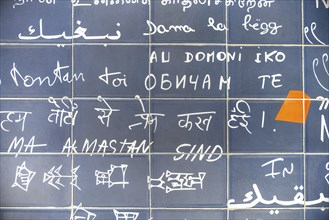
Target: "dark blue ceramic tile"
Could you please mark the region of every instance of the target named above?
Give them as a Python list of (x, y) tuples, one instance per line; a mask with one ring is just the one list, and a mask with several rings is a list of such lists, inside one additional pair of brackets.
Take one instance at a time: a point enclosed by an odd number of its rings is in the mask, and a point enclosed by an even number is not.
[(311, 220), (315, 219), (320, 220), (327, 220), (329, 217), (329, 209), (307, 209), (306, 212), (306, 218), (304, 219), (309, 220)]
[(16, 209), (12, 210), (6, 209), (2, 209), (0, 212), (0, 219), (5, 220), (43, 220), (47, 219), (48, 220), (52, 220), (69, 219), (71, 214), (71, 210), (59, 210), (61, 209), (55, 210), (41, 210), (43, 209), (36, 210), (32, 210)]
[[(20, 1), (2, 0), (0, 3), (0, 42), (17, 42), (34, 43), (38, 42), (49, 43), (69, 43), (71, 40), (63, 38), (63, 31), (67, 37), (72, 35), (71, 25), (72, 21), (72, 6), (71, 1), (61, 0), (42, 1), (43, 3), (39, 1)], [(46, 3), (50, 1), (50, 4)]]
[[(62, 125), (49, 122), (48, 120), (49, 116), (52, 121), (55, 117), (49, 115), (55, 114), (51, 110), (56, 108), (46, 100), (42, 101), (20, 100), (2, 100), (0, 103), (0, 112), (1, 130), (0, 134), (1, 150), (3, 152), (21, 153), (26, 152), (30, 153), (32, 148), (33, 148), (33, 152), (61, 152), (65, 143), (70, 137), (70, 124), (68, 125), (63, 123)], [(67, 117), (67, 113), (63, 113), (63, 117)], [(29, 147), (29, 145), (36, 145), (33, 147)], [(58, 119), (59, 119), (61, 114), (59, 114)]]
[[(247, 3), (239, 4), (238, 1), (230, 1), (228, 8), (228, 14), (229, 32), (228, 30), (229, 43), (274, 44), (288, 44), (286, 43), (300, 44), (302, 36), (302, 28), (301, 1), (297, 0), (291, 0), (285, 1), (267, 1), (267, 7), (263, 4), (257, 2), (256, 7), (248, 9)], [(268, 2), (272, 2), (272, 4), (268, 4)]]
[(317, 48), (310, 47), (306, 47), (305, 50), (305, 92), (312, 98), (316, 98), (320, 96), (329, 98), (329, 57), (328, 48), (324, 47), (315, 47)]
[(306, 201), (310, 202), (314, 202), (313, 206), (320, 207), (324, 206), (327, 207), (329, 202), (322, 202), (320, 197), (320, 193), (323, 193), (324, 197), (329, 198), (329, 155), (307, 155), (306, 160)]
[[(80, 166), (81, 172), (79, 183), (81, 190), (75, 189), (74, 192), (74, 204), (81, 203), (86, 207), (90, 206), (94, 207), (98, 206), (103, 207), (107, 206), (120, 207), (149, 207), (148, 201), (149, 201), (147, 178), (149, 170), (147, 156), (135, 156), (132, 158), (129, 156), (88, 156), (79, 155), (74, 157), (74, 166)], [(109, 182), (113, 182), (113, 185), (109, 185)]]
[(74, 60), (76, 73), (84, 73), (84, 77), (85, 81), (79, 81), (74, 84), (75, 96), (89, 97), (91, 96), (96, 97), (100, 95), (104, 97), (128, 97), (133, 98), (137, 94), (143, 97), (148, 97), (148, 92), (144, 86), (144, 82), (149, 73), (148, 64), (148, 46), (95, 46), (97, 45), (92, 46), (75, 46), (75, 56)]
[(247, 220), (245, 219), (252, 220), (286, 220), (290, 219), (299, 220), (304, 220), (304, 215), (303, 210), (295, 210), (281, 209), (277, 211), (278, 214), (275, 213), (276, 209), (271, 209), (267, 210), (242, 210), (230, 211), (230, 219), (239, 220)]
[[(62, 156), (51, 156), (47, 155), (39, 156), (24, 156), (16, 158), (6, 155), (1, 155), (0, 160), (1, 177), (0, 180), (0, 192), (1, 196), (0, 201), (0, 206), (5, 207), (17, 206), (22, 207), (27, 206), (48, 207), (46, 206), (66, 207), (70, 205), (71, 191), (71, 184), (72, 178), (63, 177), (57, 182), (58, 179), (55, 173), (50, 171), (55, 167), (54, 170), (58, 171), (60, 175), (71, 175), (71, 158)], [(43, 182), (45, 174), (49, 174), (49, 179)], [(79, 177), (80, 170), (76, 173)], [(79, 185), (79, 178), (77, 181), (77, 185)]]
[[(284, 101), (248, 101), (240, 100), (238, 101), (229, 101), (229, 117), (228, 125), (232, 127), (229, 128), (229, 148), (230, 152), (302, 152), (302, 124), (280, 121), (276, 121), (275, 119)], [(241, 111), (232, 112), (237, 106)], [(264, 114), (264, 121), (262, 120)]]
[(180, 161), (174, 161), (172, 158), (179, 155), (152, 155), (151, 162), (151, 175), (149, 183), (151, 188), (152, 202), (152, 207), (182, 207), (186, 208), (201, 207), (210, 207), (214, 208), (225, 207), (226, 203), (226, 159), (224, 156), (214, 162), (196, 161), (192, 162)]
[(123, 217), (125, 216), (129, 217), (127, 219), (137, 220), (145, 220), (149, 219), (149, 210), (123, 209), (116, 209), (112, 210), (87, 210), (89, 211), (95, 214), (96, 214), (96, 216), (95, 220), (119, 220), (123, 219), (122, 220), (126, 219), (126, 218)]
[(231, 78), (231, 86), (229, 92), (229, 97), (266, 98), (285, 98), (290, 90), (302, 90), (302, 52), (300, 47), (229, 47), (229, 52), (232, 54), (236, 53), (237, 54), (241, 53), (241, 61), (238, 59), (229, 62), (229, 75)]
[[(244, 208), (236, 204), (245, 204), (250, 206), (248, 207), (261, 207), (266, 208), (279, 207), (283, 208), (287, 206), (283, 206), (273, 202), (268, 202), (271, 204), (265, 204), (261, 201), (257, 202), (256, 198), (260, 198), (260, 196), (267, 201), (273, 201), (273, 197), (276, 196), (279, 201), (294, 201), (295, 195), (299, 192), (304, 193), (303, 178), (303, 157), (300, 155), (276, 155), (264, 156), (259, 155), (255, 156), (231, 156), (230, 159), (230, 199), (234, 199), (235, 201), (231, 202), (232, 208), (235, 203), (235, 208)], [(287, 207), (299, 207), (302, 205), (294, 204)], [(242, 201), (247, 199), (249, 194), (253, 199), (248, 201)], [(255, 192), (258, 190), (260, 195)]]
[[(215, 1), (198, 1), (204, 4), (195, 4), (196, 1), (188, 1), (189, 3), (181, 1), (177, 1), (169, 4), (168, 1), (157, 1), (152, 1), (151, 10), (151, 15), (152, 19), (149, 23), (148, 28), (152, 38), (152, 42), (160, 43), (158, 42), (174, 43), (178, 42), (185, 43), (225, 43), (225, 36), (226, 32), (225, 21), (225, 5), (223, 2)], [(170, 28), (171, 25), (176, 26), (176, 31), (172, 28)]]
[(151, 112), (164, 114), (164, 117), (158, 117), (157, 127), (152, 125), (151, 133), (155, 153), (156, 152), (174, 152), (189, 153), (194, 146), (193, 152), (196, 153), (203, 144), (204, 152), (208, 149), (207, 153), (213, 152), (217, 153), (226, 152), (226, 101), (197, 101), (187, 100), (165, 101), (163, 100), (159, 101), (151, 100)]
[(50, 96), (56, 97), (71, 96), (72, 92), (71, 88), (72, 86), (71, 78), (72, 72), (71, 63), (71, 47), (67, 46), (63, 47), (51, 46), (4, 46), (0, 48), (0, 78), (1, 82), (0, 93), (0, 97), (25, 97), (29, 98), (40, 97), (48, 98)]
[[(138, 100), (127, 101), (109, 100), (103, 100), (102, 102), (95, 100), (80, 100), (76, 102), (81, 110), (78, 114), (76, 120), (76, 124), (74, 127), (74, 138), (76, 141), (77, 151), (87, 153), (104, 153), (104, 148), (106, 153), (148, 153), (149, 149), (148, 136), (149, 128), (147, 122), (140, 117), (135, 115), (144, 114), (144, 113)], [(104, 116), (104, 114), (101, 109), (105, 109), (105, 117), (109, 113), (107, 104), (112, 108), (112, 112), (107, 121), (107, 118), (98, 118)], [(143, 99), (143, 104), (147, 115), (148, 113), (148, 101)], [(88, 141), (91, 147), (94, 140), (96, 144), (94, 148), (87, 149)], [(136, 149), (140, 146), (139, 150)]]
[(316, 100), (311, 102), (311, 105), (309, 111), (305, 129), (306, 147), (306, 152), (318, 152), (329, 153), (329, 113), (328, 108), (325, 107), (327, 101), (321, 101)]
[[(135, 4), (122, 4), (122, 1), (112, 1), (108, 0), (102, 1), (98, 1), (80, 0), (78, 4), (74, 8), (74, 27), (76, 31), (80, 27), (87, 28), (86, 33), (85, 31), (86, 38), (81, 37), (76, 39), (75, 42), (100, 42), (105, 43), (128, 42), (133, 43), (148, 42), (148, 37), (142, 34), (148, 32), (146, 22), (149, 17), (149, 4), (143, 4), (141, 0)], [(86, 6), (77, 6), (83, 4)], [(98, 4), (94, 3), (98, 2)]]
[(152, 210), (152, 218), (155, 220), (168, 220), (187, 219), (210, 220), (226, 220), (226, 211), (220, 210)]
[(329, 43), (329, 15), (328, 8), (329, 6), (327, 1), (323, 0), (304, 0), (304, 40), (305, 44), (324, 44), (328, 45)]
[[(225, 47), (217, 46), (154, 46), (152, 49), (151, 60), (151, 74), (150, 79), (145, 82), (151, 92), (152, 97), (225, 97), (228, 85), (223, 82), (227, 80), (225, 69), (225, 62), (226, 54)], [(169, 63), (167, 62), (169, 55), (170, 57)], [(165, 58), (163, 63), (162, 55)]]

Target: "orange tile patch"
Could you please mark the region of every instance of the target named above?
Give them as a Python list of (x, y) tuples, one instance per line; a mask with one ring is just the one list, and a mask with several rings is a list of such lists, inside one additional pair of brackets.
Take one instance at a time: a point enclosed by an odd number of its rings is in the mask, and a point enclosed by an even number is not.
[[(312, 100), (305, 100), (306, 99), (310, 99), (310, 97), (302, 91), (296, 90), (290, 90), (288, 94), (277, 115), (275, 120), (301, 124), (305, 123), (307, 118), (311, 101)], [(303, 112), (303, 97), (304, 98), (304, 115)], [(301, 99), (299, 100), (295, 100), (297, 99)]]

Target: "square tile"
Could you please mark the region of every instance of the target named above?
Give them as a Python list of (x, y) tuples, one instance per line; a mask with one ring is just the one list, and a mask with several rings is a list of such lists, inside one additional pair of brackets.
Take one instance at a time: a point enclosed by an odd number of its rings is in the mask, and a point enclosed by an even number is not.
[[(149, 17), (149, 8), (148, 4), (143, 4), (141, 0), (134, 4), (125, 4), (121, 1), (108, 0), (104, 1), (98, 1), (80, 0), (75, 4), (74, 11), (74, 30), (78, 30), (79, 26), (87, 29), (85, 33), (86, 37), (81, 37), (76, 39), (75, 42), (93, 43), (97, 42), (102, 43), (117, 43), (121, 42), (130, 43), (144, 43), (148, 42), (148, 37), (142, 34), (147, 32), (147, 26), (146, 21)], [(80, 7), (79, 5), (86, 5)]]
[[(329, 156), (327, 155), (307, 155), (306, 158), (306, 171), (305, 169), (306, 177), (306, 196), (305, 200), (310, 202), (312, 202), (316, 203), (312, 206), (320, 207), (329, 205), (328, 204), (328, 202), (321, 202), (320, 195), (320, 193), (323, 193), (324, 197), (328, 198), (329, 192)], [(312, 205), (307, 205), (308, 207)]]
[(164, 207), (169, 208), (178, 207), (183, 208), (208, 207), (217, 208), (226, 206), (226, 159), (224, 156), (220, 159), (211, 163), (203, 161), (186, 162), (184, 161), (174, 161), (173, 158), (176, 155), (151, 155), (151, 176), (149, 180), (149, 186), (151, 187), (152, 203), (152, 207)]
[(74, 166), (80, 166), (81, 172), (79, 176), (79, 185), (82, 190), (74, 189), (74, 204), (82, 203), (85, 207), (149, 207), (149, 200), (147, 178), (149, 170), (147, 156), (135, 156), (132, 158), (129, 156), (94, 156), (80, 155), (74, 157)]
[[(225, 5), (223, 2), (215, 1), (190, 1), (186, 2), (182, 1), (175, 1), (168, 3), (168, 1), (157, 1), (151, 1), (151, 15), (152, 19), (149, 23), (149, 32), (153, 42), (158, 43), (225, 43), (226, 28), (225, 25)], [(171, 28), (172, 24), (176, 28)]]
[(239, 56), (237, 55), (241, 53), (241, 62), (238, 58), (229, 62), (228, 72), (231, 79), (231, 84), (229, 92), (229, 96), (235, 98), (239, 98), (243, 97), (248, 98), (285, 98), (290, 90), (302, 90), (302, 49), (299, 47), (265, 47), (229, 47), (229, 52), (233, 55)]
[(324, 47), (306, 47), (305, 50), (305, 71), (304, 69), (305, 75), (305, 92), (312, 98), (316, 98), (320, 96), (327, 98), (329, 97), (329, 61), (328, 48)]
[(211, 153), (211, 152), (218, 153), (226, 152), (226, 102), (224, 101), (187, 100), (151, 100), (151, 111), (155, 113), (164, 114), (164, 117), (158, 117), (157, 126), (152, 125), (151, 133), (153, 144), (153, 152), (177, 152), (188, 153), (191, 151), (200, 153), (200, 149), (203, 145), (204, 152)]
[[(68, 178), (66, 177), (60, 178), (60, 183), (58, 183), (56, 177), (51, 177), (54, 173), (55, 168), (62, 176), (67, 175), (71, 176), (71, 157), (49, 155), (37, 156), (24, 156), (16, 158), (13, 156), (1, 155), (0, 160), (1, 177), (0, 180), (0, 195), (1, 193), (0, 204), (1, 207), (23, 207), (27, 206), (44, 207), (54, 206), (59, 207), (66, 207), (71, 205), (71, 184), (72, 178)], [(46, 179), (44, 178), (47, 174), (51, 178)], [(80, 170), (76, 173), (79, 175)]]
[(260, 43), (265, 44), (300, 44), (302, 36), (302, 28), (301, 1), (297, 0), (291, 0), (287, 1), (271, 1), (272, 4), (267, 3), (265, 7), (265, 3), (254, 4), (256, 7), (250, 7), (246, 4), (238, 4), (238, 1), (230, 1), (228, 9), (228, 25), (229, 23), (228, 39), (229, 43), (258, 44)]
[(51, 220), (65, 219), (69, 219), (70, 217), (71, 211), (69, 210), (41, 210), (43, 209), (36, 210), (32, 210), (16, 209), (12, 210), (8, 209), (2, 209), (0, 213), (0, 218), (4, 220), (32, 220), (30, 219), (37, 220), (42, 220), (46, 219)]
[(9, 97), (14, 98), (18, 97), (31, 98), (48, 98), (49, 96), (56, 97), (71, 96), (72, 92), (72, 61), (71, 57), (72, 49), (70, 46), (59, 47), (55, 46), (1, 46), (0, 49), (0, 78), (1, 82), (0, 93), (0, 97)]
[(149, 72), (148, 56), (149, 52), (148, 46), (122, 46), (124, 45), (116, 46), (84, 45), (75, 46), (74, 53), (75, 73), (83, 73), (84, 81), (77, 81), (74, 85), (75, 97), (96, 97), (100, 95), (104, 97), (115, 97), (134, 98), (136, 94), (142, 97), (148, 97), (148, 92), (144, 85)]
[[(294, 201), (294, 197), (298, 191), (304, 194), (303, 178), (303, 157), (300, 155), (271, 155), (267, 156), (263, 155), (251, 156), (230, 156), (230, 187), (229, 191), (232, 209), (234, 204), (234, 208), (243, 208), (243, 205), (248, 205), (248, 207), (264, 208), (283, 207), (275, 202), (269, 204), (265, 204), (261, 201), (253, 205), (253, 200), (247, 202), (247, 197), (261, 196), (265, 201), (273, 201), (273, 197), (276, 196), (279, 201)], [(295, 204), (288, 207), (302, 207), (302, 205), (295, 205)], [(257, 191), (260, 195), (258, 196)]]
[[(132, 155), (138, 153), (149, 153), (149, 127), (147, 123), (139, 114), (148, 114), (148, 100), (142, 100), (146, 113), (144, 113), (140, 103), (137, 99), (128, 101), (120, 100), (109, 100), (103, 98), (99, 100), (79, 100), (75, 102), (78, 105), (79, 111), (76, 118), (76, 123), (73, 129), (75, 139), (78, 152), (94, 154), (97, 153), (101, 154), (108, 153), (127, 153)], [(112, 108), (112, 112), (108, 109)]]
[(329, 209), (307, 209), (306, 212), (306, 219), (312, 219), (323, 220), (327, 220), (329, 217)]
[(309, 112), (307, 120), (305, 127), (306, 151), (309, 152), (318, 152), (329, 153), (329, 112), (325, 106), (328, 101), (314, 100), (311, 103)]
[(71, 114), (71, 108), (67, 109), (59, 99), (55, 102), (65, 109), (62, 113), (57, 111), (57, 107), (48, 101), (33, 100), (1, 100), (0, 105), (0, 120), (1, 124), (0, 128), (1, 130), (0, 134), (1, 152), (9, 152), (17, 154), (27, 152), (27, 153), (34, 152), (62, 152), (63, 147), (68, 139), (70, 138), (70, 128), (71, 124), (65, 124), (64, 121), (69, 122), (68, 114)]
[[(3, 43), (17, 42), (32, 43), (70, 43), (72, 40), (63, 38), (63, 32), (67, 36), (72, 36), (72, 6), (71, 1), (59, 0), (43, 1), (43, 4), (38, 1), (20, 1), (2, 0), (0, 3), (1, 14), (0, 12), (0, 42)], [(50, 1), (50, 4), (46, 3)]]
[(324, 45), (324, 44), (328, 45), (329, 43), (329, 23), (328, 2), (320, 0), (304, 0), (304, 40), (305, 44), (311, 44)]
[(300, 220), (304, 220), (304, 215), (303, 210), (298, 210), (280, 209), (275, 213), (276, 209), (267, 209), (269, 210), (263, 209), (265, 210), (236, 210), (230, 211), (230, 219), (239, 220), (253, 219), (272, 220), (285, 220), (289, 219)]
[(145, 220), (149, 219), (149, 210), (128, 209), (122, 209), (104, 210), (100, 210), (94, 209), (96, 210), (90, 209), (92, 210), (87, 210), (95, 214), (96, 216), (95, 220), (115, 220), (124, 218), (125, 214), (128, 218), (129, 219), (134, 219), (138, 220), (141, 219), (145, 219)]
[(160, 220), (168, 220), (187, 219), (210, 220), (226, 220), (226, 211), (222, 210), (169, 210), (161, 210), (155, 209), (157, 210), (152, 210), (152, 215), (153, 219)]
[(240, 152), (302, 152), (302, 124), (282, 121), (277, 121), (276, 117), (284, 101), (271, 101), (273, 100), (265, 101), (243, 100), (233, 101), (229, 101), (229, 119), (228, 123), (229, 129), (229, 151), (235, 153)]
[(150, 79), (145, 82), (151, 92), (151, 96), (157, 98), (157, 97), (174, 98), (181, 97), (185, 98), (226, 97), (226, 89), (229, 87), (230, 83), (226, 76), (226, 71), (225, 67), (226, 59), (226, 54), (225, 47), (221, 46), (153, 46), (150, 60), (151, 64), (151, 72)]

